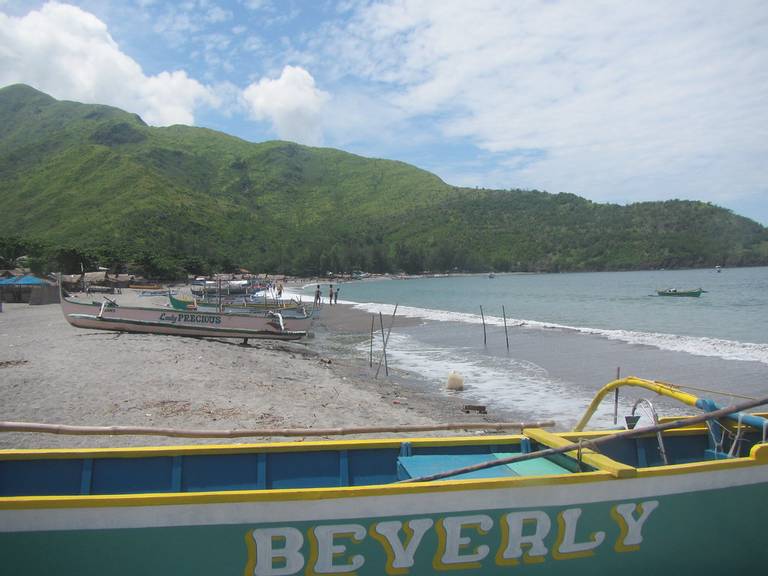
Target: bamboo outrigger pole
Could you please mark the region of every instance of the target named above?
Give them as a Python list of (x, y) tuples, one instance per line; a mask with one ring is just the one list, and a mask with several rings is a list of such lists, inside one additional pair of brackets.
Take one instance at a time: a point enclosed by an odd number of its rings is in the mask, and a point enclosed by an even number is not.
[(554, 421), (479, 423), (454, 423), (426, 425), (378, 426), (339, 428), (301, 428), (267, 429), (217, 430), (182, 429), (124, 426), (82, 426), (6, 421), (0, 423), (0, 432), (27, 432), (66, 435), (131, 435), (199, 438), (280, 437), (302, 437), (346, 435), (397, 432), (415, 432), (461, 430), (502, 430), (551, 427), (555, 425)]

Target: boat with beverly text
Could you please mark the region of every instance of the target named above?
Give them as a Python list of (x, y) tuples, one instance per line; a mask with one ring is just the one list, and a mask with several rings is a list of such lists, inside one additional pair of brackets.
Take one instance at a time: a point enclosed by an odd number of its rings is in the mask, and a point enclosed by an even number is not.
[[(572, 433), (555, 433), (528, 426), (520, 434), (468, 436), (99, 449), (0, 450), (0, 553), (7, 574), (57, 574), (271, 576), (337, 574), (427, 576), (437, 574), (647, 575), (651, 569), (672, 574), (756, 573), (768, 565), (768, 552), (762, 520), (768, 512), (768, 419), (746, 410), (768, 402), (766, 397), (723, 408), (668, 384), (630, 377), (604, 386)], [(603, 397), (627, 385), (678, 400), (703, 412), (695, 416), (659, 419), (653, 409), (652, 425), (634, 429), (583, 431)], [(33, 425), (0, 422), (2, 431), (33, 431)], [(62, 427), (46, 425), (58, 434)]]
[(62, 292), (61, 305), (65, 319), (73, 326), (81, 328), (140, 333), (147, 333), (186, 336), (209, 337), (242, 338), (246, 341), (251, 338), (262, 339), (295, 340), (305, 336), (310, 323), (310, 318), (285, 318), (278, 312), (266, 312), (260, 315), (223, 313), (193, 310), (179, 310), (143, 307), (123, 306), (112, 300), (106, 300), (100, 303), (79, 301), (66, 296)]

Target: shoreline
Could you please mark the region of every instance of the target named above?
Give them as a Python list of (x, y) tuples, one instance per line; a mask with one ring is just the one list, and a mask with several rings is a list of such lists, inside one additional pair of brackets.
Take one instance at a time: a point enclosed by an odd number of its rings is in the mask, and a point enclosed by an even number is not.
[[(490, 421), (485, 416), (461, 412), (462, 400), (422, 391), (407, 375), (394, 371), (386, 378), (381, 370), (378, 379), (368, 363), (348, 352), (350, 343), (370, 336), (370, 315), (343, 304), (325, 307), (314, 323), (312, 336), (297, 342), (254, 340), (245, 348), (233, 340), (109, 332), (74, 328), (65, 321), (59, 305), (6, 304), (0, 317), (0, 420), (86, 426), (148, 426), (160, 428), (201, 428), (211, 430), (283, 428), (327, 428)], [(279, 437), (267, 438), (206, 439), (153, 436), (70, 436), (16, 432), (0, 434), (0, 448), (73, 448), (195, 444), (238, 444), (285, 440)], [(164, 298), (139, 298), (140, 290), (126, 290), (116, 298), (125, 305), (162, 306)], [(417, 436), (443, 435), (447, 432), (426, 432)], [(363, 434), (354, 437), (384, 437), (380, 434)]]

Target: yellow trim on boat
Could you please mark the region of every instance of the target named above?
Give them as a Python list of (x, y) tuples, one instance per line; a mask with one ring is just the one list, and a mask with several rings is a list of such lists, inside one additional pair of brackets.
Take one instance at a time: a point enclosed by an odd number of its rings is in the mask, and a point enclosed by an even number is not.
[(436, 481), (427, 483), (413, 483), (342, 487), (289, 489), (248, 490), (205, 492), (98, 495), (0, 497), (0, 510), (17, 509), (88, 508), (110, 507), (240, 503), (253, 502), (307, 501), (335, 499), (465, 491), (489, 490), (538, 486), (564, 486), (600, 482), (614, 479), (608, 472), (594, 471), (585, 473), (542, 476), (529, 476)]
[[(621, 432), (621, 430), (603, 430), (601, 431), (567, 432), (563, 433), (558, 433), (558, 436), (568, 440), (573, 443), (577, 442), (581, 439), (589, 440), (596, 439), (610, 435), (617, 432)], [(704, 426), (697, 428), (696, 426), (687, 426), (683, 427), (668, 429), (663, 431), (663, 438), (681, 436), (697, 436), (708, 429)], [(636, 436), (635, 438), (646, 438), (655, 437), (655, 432), (648, 432), (648, 433)], [(675, 418), (672, 420), (678, 420), (681, 418)]]
[(750, 452), (749, 458), (753, 459), (757, 462), (763, 464), (768, 464), (768, 444), (758, 444), (753, 446)]
[[(583, 462), (595, 468), (609, 473), (613, 478), (628, 478), (636, 476), (637, 470), (636, 468), (616, 461), (603, 455), (599, 454), (588, 448), (584, 447), (581, 451), (581, 458)], [(526, 436), (535, 441), (553, 448), (562, 448), (575, 442), (568, 439), (541, 429), (526, 429)], [(565, 454), (575, 459), (579, 456), (575, 450)]]
[(638, 478), (642, 478), (686, 474), (700, 472), (711, 472), (719, 470), (730, 470), (764, 464), (761, 462), (757, 462), (753, 457), (744, 457), (742, 458), (732, 458), (699, 462), (695, 462), (656, 466), (644, 468), (638, 468), (637, 473)]
[(10, 449), (0, 450), (0, 459), (11, 460), (20, 460), (45, 458), (56, 459), (81, 458), (132, 458), (130, 457), (199, 455), (214, 454), (237, 454), (253, 452), (303, 452), (333, 450), (354, 450), (372, 448), (399, 448), (405, 441), (420, 447), (471, 445), (493, 445), (498, 446), (519, 444), (524, 435), (512, 435), (453, 437), (448, 438), (428, 437), (385, 439), (334, 440), (303, 442), (293, 441), (245, 444), (222, 444), (105, 448), (47, 449)]
[(658, 381), (652, 381), (631, 376), (626, 378), (615, 380), (602, 387), (595, 396), (586, 411), (572, 431), (577, 432), (582, 431), (606, 395), (615, 389), (625, 386), (631, 386), (640, 387), (668, 397), (674, 398), (683, 403), (692, 406), (696, 406), (697, 397), (683, 391), (671, 384)]

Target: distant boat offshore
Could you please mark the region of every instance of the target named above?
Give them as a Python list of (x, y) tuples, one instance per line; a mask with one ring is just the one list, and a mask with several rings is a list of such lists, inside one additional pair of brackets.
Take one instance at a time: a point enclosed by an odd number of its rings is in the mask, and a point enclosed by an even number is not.
[(657, 296), (667, 296), (690, 297), (699, 297), (701, 294), (707, 292), (701, 288), (695, 289), (685, 290), (681, 290), (673, 288), (669, 288), (664, 290), (657, 290)]

